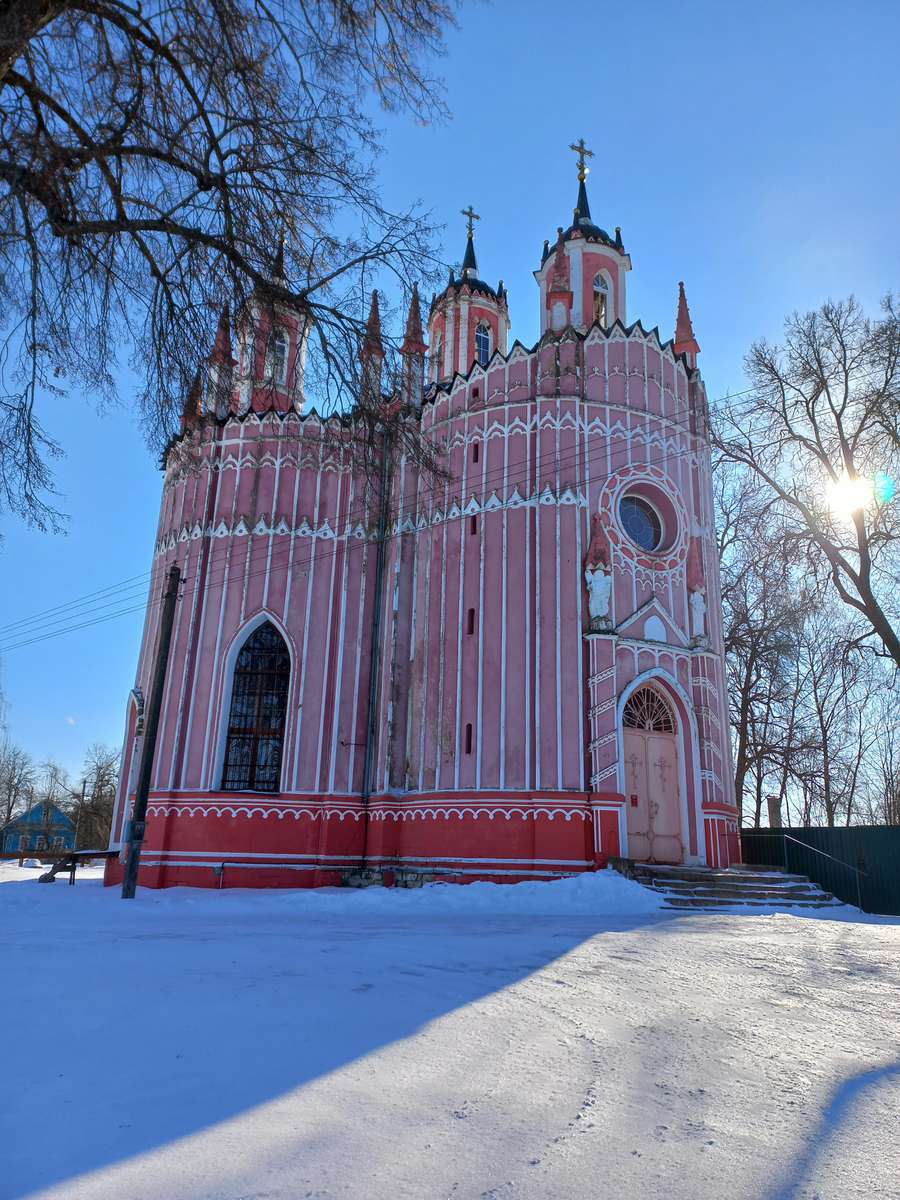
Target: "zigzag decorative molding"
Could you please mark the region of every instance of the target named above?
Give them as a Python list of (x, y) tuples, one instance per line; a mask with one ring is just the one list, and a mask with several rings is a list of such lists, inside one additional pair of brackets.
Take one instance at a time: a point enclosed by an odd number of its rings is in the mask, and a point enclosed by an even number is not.
[(364, 815), (362, 809), (338, 808), (325, 806), (319, 807), (299, 807), (281, 808), (273, 806), (246, 804), (226, 805), (211, 803), (195, 803), (179, 804), (149, 804), (147, 811), (149, 816), (164, 816), (169, 815), (195, 817), (195, 816), (234, 817), (244, 815), (248, 817), (261, 816), (264, 820), (273, 816), (281, 820), (287, 817), (297, 820), (305, 816), (312, 820), (326, 820), (336, 817), (342, 822), (346, 817), (358, 822)]
[(589, 687), (594, 687), (611, 678), (615, 675), (616, 669), (614, 665), (596, 674), (589, 676), (588, 683)]
[(410, 809), (376, 808), (370, 809), (370, 818), (397, 821), (420, 820), (457, 817), (461, 820), (467, 816), (476, 820), (485, 815), (491, 822), (499, 816), (508, 821), (515, 817), (525, 820), (533, 820), (540, 816), (545, 816), (551, 821), (560, 816), (567, 821), (574, 819), (591, 820), (591, 812), (585, 807), (574, 808), (550, 807), (541, 805), (533, 807), (519, 806), (508, 807), (474, 806), (466, 806), (459, 808), (433, 806)]
[[(408, 808), (374, 807), (368, 812), (371, 819), (398, 821), (431, 820), (470, 817), (475, 820), (485, 816), (491, 821), (499, 817), (508, 821), (515, 817), (524, 820), (533, 820), (540, 816), (553, 820), (560, 817), (567, 821), (574, 819), (591, 820), (591, 812), (583, 806), (514, 805), (506, 807), (501, 804), (464, 805), (457, 807), (438, 805), (421, 806)], [(148, 816), (226, 817), (233, 818), (243, 815), (249, 818), (260, 816), (264, 820), (274, 817), (280, 820), (290, 817), (296, 820), (306, 817), (313, 821), (331, 819), (360, 821), (364, 815), (362, 809), (301, 806), (284, 808), (272, 805), (204, 803), (203, 802), (182, 803), (148, 804)]]
[[(354, 538), (374, 540), (377, 536), (375, 530), (367, 531), (361, 522), (346, 526), (340, 534), (336, 532), (327, 518), (319, 526), (313, 527), (305, 517), (297, 526), (290, 526), (284, 516), (272, 517), (264, 515), (255, 519), (242, 515), (232, 525), (221, 519), (217, 524), (185, 526), (161, 539), (155, 549), (155, 556), (169, 552), (178, 544), (204, 537), (211, 538), (242, 537), (252, 535), (320, 538), (327, 540), (344, 540)], [(473, 494), (463, 508), (455, 499), (445, 514), (440, 508), (414, 516), (409, 514), (401, 521), (393, 521), (387, 530), (391, 536), (401, 533), (413, 533), (448, 520), (511, 508), (550, 505), (588, 507), (588, 497), (568, 486), (557, 492), (546, 485), (539, 493), (536, 488), (524, 498), (515, 487), (505, 502), (493, 490), (486, 500), (478, 500)]]

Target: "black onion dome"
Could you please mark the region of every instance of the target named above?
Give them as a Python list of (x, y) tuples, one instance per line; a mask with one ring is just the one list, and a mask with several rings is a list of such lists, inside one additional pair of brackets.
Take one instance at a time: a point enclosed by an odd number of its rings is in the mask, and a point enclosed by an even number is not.
[[(572, 223), (563, 233), (564, 242), (579, 236), (587, 241), (606, 245), (622, 253), (624, 249), (620, 228), (616, 227), (614, 237), (605, 230), (593, 223), (584, 179), (580, 179), (577, 202)], [(542, 265), (549, 256), (556, 243), (545, 242), (541, 260)]]
[(506, 289), (501, 287), (495, 288), (486, 282), (476, 278), (468, 277), (464, 278), (453, 278), (449, 280), (444, 290), (432, 299), (430, 306), (430, 312), (434, 311), (449, 293), (458, 294), (465, 289), (475, 295), (483, 295), (489, 297), (499, 304), (504, 302), (506, 297)]
[(474, 238), (470, 223), (466, 246), (459, 277), (455, 276), (452, 270), (447, 284), (444, 290), (431, 300), (430, 313), (442, 302), (449, 293), (458, 294), (466, 288), (472, 295), (484, 295), (499, 304), (504, 303), (507, 293), (501, 281), (496, 289), (486, 282), (477, 277), (477, 263), (474, 246)]

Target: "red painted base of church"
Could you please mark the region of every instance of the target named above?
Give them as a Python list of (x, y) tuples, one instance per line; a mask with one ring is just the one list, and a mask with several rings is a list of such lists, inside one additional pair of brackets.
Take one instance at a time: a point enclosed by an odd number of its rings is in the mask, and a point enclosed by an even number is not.
[[(139, 880), (142, 886), (242, 887), (246, 888), (338, 886), (362, 866), (383, 870), (390, 881), (398, 871), (422, 873), (449, 882), (493, 881), (502, 882), (557, 878), (599, 868), (628, 849), (623, 834), (625, 798), (617, 793), (555, 792), (526, 793), (440, 792), (400, 796), (373, 796), (366, 810), (359, 797), (216, 793), (151, 795)], [(739, 860), (733, 818), (712, 811), (705, 815), (706, 862), (717, 868)], [(123, 866), (119, 859), (109, 860), (104, 881), (112, 886), (121, 882)]]
[[(139, 881), (144, 886), (252, 887), (312, 887), (337, 885), (363, 866), (391, 871), (419, 872), (454, 882), (485, 880), (504, 882), (561, 877), (601, 867), (621, 852), (620, 820), (623, 798), (619, 795), (570, 792), (508, 793), (443, 792), (426, 794), (372, 797), (366, 810), (359, 797), (283, 795), (276, 798), (234, 793), (152, 794)], [(115, 858), (107, 864), (106, 884), (120, 883), (123, 863)]]

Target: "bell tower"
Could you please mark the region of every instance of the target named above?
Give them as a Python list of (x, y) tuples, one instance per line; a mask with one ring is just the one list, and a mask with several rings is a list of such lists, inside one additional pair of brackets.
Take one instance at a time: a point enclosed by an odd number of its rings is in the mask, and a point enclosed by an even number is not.
[(238, 349), (238, 363), (235, 375), (237, 412), (244, 413), (251, 408), (256, 412), (301, 410), (308, 334), (308, 321), (298, 305), (289, 298), (289, 284), (285, 272), (285, 246), (283, 238), (274, 257), (271, 273), (271, 288), (256, 288), (238, 316), (235, 325)]
[(569, 147), (578, 155), (578, 193), (572, 221), (567, 229), (559, 228), (555, 246), (545, 240), (540, 269), (534, 273), (540, 289), (541, 303), (541, 335), (551, 332), (558, 335), (569, 325), (583, 332), (595, 324), (607, 330), (617, 321), (627, 325), (626, 276), (631, 268), (631, 259), (624, 249), (620, 228), (616, 227), (613, 237), (593, 222), (585, 182), (590, 170), (586, 160), (594, 155), (581, 138)]
[(442, 293), (432, 299), (428, 326), (429, 342), (431, 349), (428, 371), (429, 383), (450, 379), (456, 374), (466, 375), (476, 363), (486, 367), (496, 349), (506, 354), (509, 328), (509, 317), (506, 291), (501, 280), (496, 289), (479, 278), (474, 245), (474, 221), (481, 219), (470, 206), (461, 212), (467, 222), (467, 240), (460, 274), (456, 277), (451, 270), (447, 286)]

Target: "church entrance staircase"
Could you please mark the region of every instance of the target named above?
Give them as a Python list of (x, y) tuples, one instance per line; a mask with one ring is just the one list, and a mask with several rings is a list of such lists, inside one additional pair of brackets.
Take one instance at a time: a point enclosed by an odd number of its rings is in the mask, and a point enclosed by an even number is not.
[(726, 911), (737, 907), (792, 909), (814, 909), (842, 907), (841, 902), (803, 875), (778, 871), (738, 867), (716, 870), (704, 867), (668, 866), (634, 862), (626, 859), (614, 859), (611, 863), (616, 869), (663, 896), (667, 908), (700, 911)]

